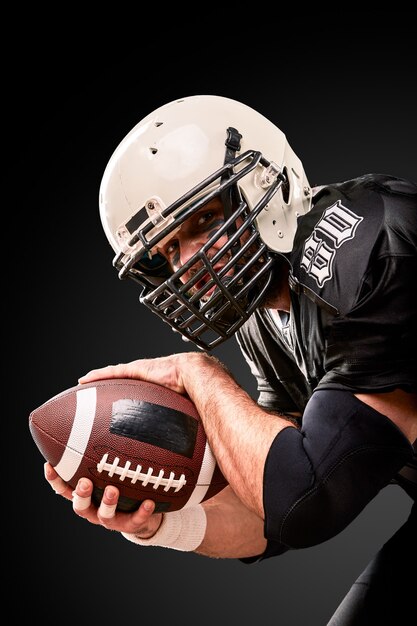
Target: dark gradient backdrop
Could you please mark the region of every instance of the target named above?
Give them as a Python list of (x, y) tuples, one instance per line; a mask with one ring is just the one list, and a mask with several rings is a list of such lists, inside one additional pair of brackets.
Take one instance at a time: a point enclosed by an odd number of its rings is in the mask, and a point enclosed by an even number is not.
[[(43, 479), (43, 459), (32, 441), (27, 425), (30, 411), (55, 394), (77, 383), (77, 377), (92, 367), (189, 349), (167, 326), (139, 304), (137, 286), (119, 281), (111, 263), (113, 255), (101, 228), (98, 211), (98, 189), (105, 165), (120, 140), (141, 118), (158, 105), (182, 96), (207, 93), (233, 97), (257, 109), (282, 128), (302, 160), (312, 185), (341, 180), (374, 171), (416, 179), (416, 120), (415, 68), (410, 51), (400, 35), (396, 50), (388, 49), (385, 37), (367, 44), (359, 37), (355, 44), (331, 45), (323, 54), (312, 51), (290, 55), (276, 47), (268, 58), (263, 47), (221, 59), (222, 46), (212, 42), (203, 50), (172, 43), (160, 62), (152, 57), (152, 37), (115, 57), (103, 41), (100, 52), (85, 53), (75, 62), (76, 35), (64, 53), (57, 52), (56, 42), (42, 55), (28, 53), (14, 73), (10, 92), (18, 122), (12, 129), (14, 147), (13, 168), (17, 176), (11, 197), (8, 275), (14, 286), (8, 298), (13, 370), (13, 427), (24, 447), (24, 462), (18, 461), (20, 491), (23, 482), (29, 486), (26, 498), (16, 493), (19, 537), (14, 544), (14, 587), (23, 593), (23, 601), (13, 606), (16, 613), (36, 618), (98, 620), (102, 623), (135, 624), (151, 618), (153, 624), (211, 624), (323, 626), (351, 584), (373, 554), (407, 516), (411, 501), (394, 485), (380, 494), (348, 529), (326, 544), (250, 566), (231, 560), (214, 560), (159, 548), (137, 548), (116, 534), (89, 524), (73, 515), (70, 504), (54, 494)], [(233, 340), (216, 351), (245, 388), (255, 395), (252, 378)], [(13, 465), (7, 475), (16, 474)]]

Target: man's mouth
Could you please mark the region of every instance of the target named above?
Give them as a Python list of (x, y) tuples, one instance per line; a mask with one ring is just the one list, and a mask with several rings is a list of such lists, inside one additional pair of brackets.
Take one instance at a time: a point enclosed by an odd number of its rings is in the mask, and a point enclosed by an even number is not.
[[(190, 291), (194, 297), (203, 303), (207, 302), (211, 297), (215, 291), (218, 286), (217, 282), (215, 280), (209, 272), (205, 272), (194, 284)], [(224, 267), (224, 263), (213, 267), (214, 272), (220, 281), (225, 277), (220, 273)], [(233, 273), (233, 270), (231, 270), (227, 273), (229, 274)]]
[(212, 278), (209, 273), (205, 273), (196, 283), (193, 288), (193, 292), (196, 294), (201, 291), (200, 301), (205, 302), (210, 298), (216, 288), (216, 284)]

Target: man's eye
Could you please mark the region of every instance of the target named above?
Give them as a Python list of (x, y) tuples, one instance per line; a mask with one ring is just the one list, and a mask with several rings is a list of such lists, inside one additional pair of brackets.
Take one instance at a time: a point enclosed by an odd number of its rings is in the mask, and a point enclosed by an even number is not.
[(177, 242), (173, 242), (168, 246), (167, 247), (165, 251), (166, 255), (171, 256), (174, 254), (178, 247), (178, 243)]
[(203, 225), (207, 222), (211, 220), (213, 218), (213, 214), (212, 212), (208, 212), (199, 216), (198, 222), (197, 222), (199, 226)]

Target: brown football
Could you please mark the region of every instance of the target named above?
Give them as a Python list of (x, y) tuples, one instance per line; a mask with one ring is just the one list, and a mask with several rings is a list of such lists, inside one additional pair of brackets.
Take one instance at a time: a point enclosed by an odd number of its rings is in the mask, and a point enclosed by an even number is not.
[(208, 443), (203, 425), (195, 406), (189, 398), (157, 384), (131, 379), (106, 379), (72, 387), (56, 395), (31, 412), (29, 419), (30, 432), (43, 457), (54, 467), (60, 477), (74, 489), (80, 477), (90, 478), (94, 485), (93, 502), (99, 504), (105, 486), (111, 484), (117, 486), (120, 492), (118, 509), (126, 511), (135, 510), (145, 498), (156, 502), (156, 512), (170, 512), (197, 504), (212, 497), (224, 488), (227, 484)]

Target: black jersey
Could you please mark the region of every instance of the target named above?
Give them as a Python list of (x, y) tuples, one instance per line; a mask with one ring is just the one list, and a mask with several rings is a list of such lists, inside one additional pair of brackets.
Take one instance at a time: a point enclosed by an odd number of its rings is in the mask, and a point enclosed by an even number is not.
[(290, 263), (291, 313), (288, 320), (267, 309), (258, 309), (237, 333), (237, 340), (257, 380), (260, 404), (266, 408), (285, 411), (302, 411), (315, 388), (347, 389), (353, 392), (376, 393), (398, 388), (417, 391), (416, 377), (417, 289), (417, 186), (413, 183), (390, 176), (370, 174), (345, 182), (324, 186), (315, 194), (311, 211), (299, 219), (293, 250), (287, 257)]

